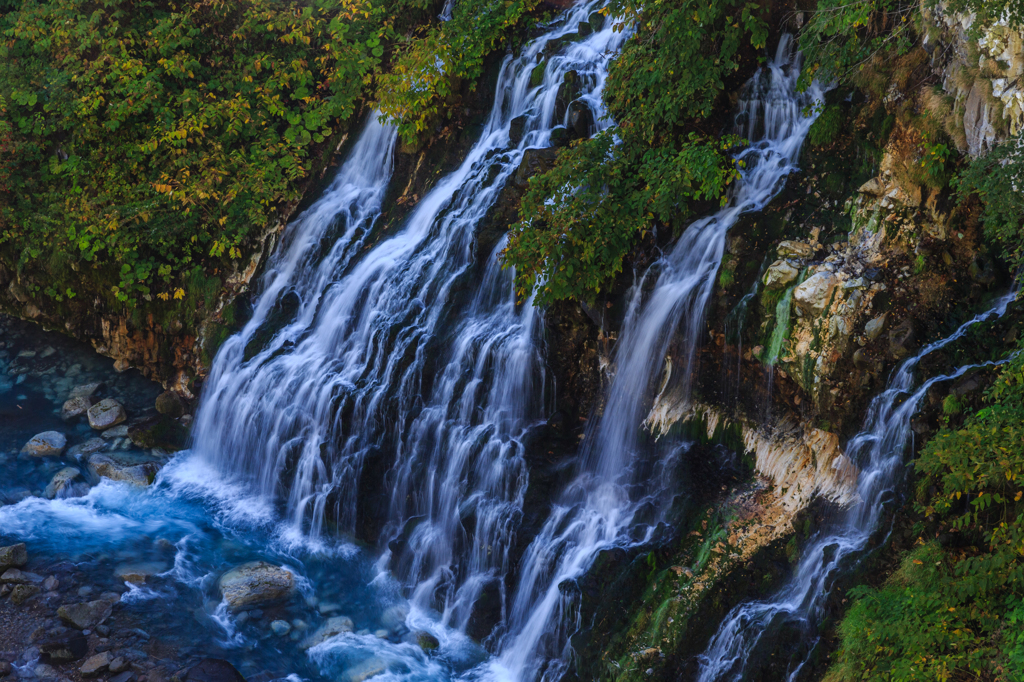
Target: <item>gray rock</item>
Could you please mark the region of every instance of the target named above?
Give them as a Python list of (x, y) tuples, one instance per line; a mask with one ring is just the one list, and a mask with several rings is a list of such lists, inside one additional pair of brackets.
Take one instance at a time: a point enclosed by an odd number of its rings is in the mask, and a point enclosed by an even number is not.
[(161, 562), (141, 562), (137, 563), (128, 563), (119, 565), (115, 568), (114, 575), (120, 581), (132, 583), (138, 585), (144, 584), (148, 578), (163, 572), (167, 570), (167, 565)]
[(346, 633), (354, 631), (354, 624), (352, 620), (345, 616), (336, 616), (330, 618), (313, 633), (299, 644), (300, 649), (305, 650), (314, 647), (339, 634)]
[(583, 100), (575, 100), (569, 104), (567, 116), (567, 128), (578, 138), (586, 138), (590, 136), (591, 129), (594, 125), (594, 116), (589, 106)]
[(350, 667), (343, 673), (342, 680), (345, 682), (364, 682), (369, 679), (387, 672), (387, 663), (378, 657), (371, 657), (360, 662)]
[(49, 665), (40, 663), (33, 667), (33, 672), (36, 678), (42, 680), (55, 680), (58, 676), (57, 671)]
[(763, 280), (766, 289), (775, 290), (786, 288), (790, 284), (796, 280), (799, 274), (799, 270), (794, 266), (785, 260), (778, 260), (771, 265), (767, 270)]
[(824, 312), (831, 300), (836, 283), (836, 278), (831, 272), (822, 271), (814, 274), (797, 287), (793, 294), (793, 300), (798, 311), (803, 317), (817, 316)]
[(0, 577), (0, 583), (17, 584), (40, 583), (44, 579), (36, 574), (12, 568), (5, 571)]
[(110, 652), (103, 652), (94, 655), (86, 660), (81, 667), (80, 671), (83, 676), (89, 677), (96, 676), (108, 669), (112, 659)]
[(101, 431), (107, 429), (123, 422), (128, 418), (123, 407), (119, 402), (111, 398), (107, 398), (89, 408), (87, 412), (89, 423), (92, 428)]
[(16, 605), (19, 606), (40, 592), (40, 587), (28, 584), (19, 584), (14, 587), (11, 592), (10, 597), (11, 602)]
[(160, 467), (158, 463), (152, 461), (136, 463), (129, 459), (106, 454), (95, 454), (90, 457), (88, 465), (91, 472), (96, 476), (143, 486), (149, 485), (154, 479)]
[(101, 433), (100, 437), (103, 439), (110, 440), (129, 437), (129, 428), (128, 424), (122, 424), (105, 430)]
[(13, 666), (8, 662), (4, 660), (0, 660), (0, 679), (9, 675), (13, 672)]
[(218, 583), (223, 598), (231, 611), (236, 612), (252, 606), (281, 600), (290, 597), (296, 590), (294, 575), (283, 568), (261, 561), (247, 563), (234, 568), (222, 575)]
[(43, 589), (49, 592), (56, 590), (59, 586), (59, 581), (56, 577), (51, 575), (46, 578), (43, 583)]
[(276, 636), (285, 636), (291, 631), (292, 627), (287, 621), (281, 620), (276, 620), (270, 623), (270, 627)]
[(99, 382), (94, 382), (88, 384), (78, 385), (71, 390), (68, 396), (69, 399), (89, 397), (93, 397), (96, 392), (101, 388), (102, 384)]
[(24, 542), (10, 546), (0, 547), (0, 569), (4, 569), (12, 567), (20, 567), (25, 565), (28, 560), (27, 548)]
[(68, 449), (67, 454), (68, 456), (79, 460), (86, 459), (90, 456), (105, 449), (110, 443), (98, 437), (94, 437), (80, 444), (75, 445)]
[(780, 258), (794, 257), (797, 258), (808, 258), (813, 255), (814, 249), (807, 243), (791, 240), (786, 240), (779, 243), (777, 247), (777, 252)]
[(47, 486), (44, 492), (44, 496), (48, 499), (54, 499), (57, 497), (66, 497), (70, 487), (73, 482), (80, 477), (81, 473), (77, 468), (71, 467), (65, 467), (56, 473)]
[(46, 431), (36, 435), (24, 445), (21, 451), (24, 454), (36, 457), (58, 456), (63, 453), (66, 446), (67, 440), (64, 434), (56, 431)]
[(61, 411), (61, 419), (65, 421), (69, 421), (87, 413), (88, 410), (95, 404), (95, 400), (91, 397), (81, 397), (71, 398), (64, 402)]
[(887, 314), (883, 314), (867, 322), (865, 326), (865, 334), (871, 342), (875, 340), (882, 334), (887, 317)]
[(125, 658), (118, 656), (111, 661), (108, 668), (111, 673), (120, 673), (129, 668), (129, 662)]
[(98, 600), (89, 602), (61, 606), (57, 612), (60, 619), (69, 625), (80, 630), (93, 628), (101, 623), (109, 617), (112, 611), (112, 603), (106, 600)]

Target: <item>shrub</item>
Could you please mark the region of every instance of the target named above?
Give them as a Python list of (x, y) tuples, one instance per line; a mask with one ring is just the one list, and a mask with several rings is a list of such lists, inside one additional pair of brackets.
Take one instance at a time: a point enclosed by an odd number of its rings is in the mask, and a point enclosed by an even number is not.
[[(914, 468), (923, 477), (916, 489), (933, 489), (937, 492), (917, 495), (916, 512), (934, 523), (918, 540), (919, 546), (905, 556), (901, 567), (881, 588), (857, 587), (847, 593), (856, 600), (840, 627), (841, 647), (830, 680), (946, 680), (965, 679), (1018, 680), (1024, 658), (1024, 641), (1018, 624), (1024, 619), (1024, 513), (1021, 485), (1024, 475), (1024, 359), (1020, 356), (1003, 366), (998, 378), (986, 393), (986, 407), (965, 420), (963, 429), (942, 429), (924, 448)], [(953, 539), (947, 549), (928, 539), (943, 534)]]
[(1024, 136), (1019, 135), (996, 148), (987, 155), (974, 160), (960, 175), (955, 185), (962, 196), (977, 195), (984, 204), (982, 219), (985, 236), (1000, 245), (1006, 257), (1015, 263), (1019, 263), (1024, 252), (1024, 235), (1021, 230), (1024, 225)]

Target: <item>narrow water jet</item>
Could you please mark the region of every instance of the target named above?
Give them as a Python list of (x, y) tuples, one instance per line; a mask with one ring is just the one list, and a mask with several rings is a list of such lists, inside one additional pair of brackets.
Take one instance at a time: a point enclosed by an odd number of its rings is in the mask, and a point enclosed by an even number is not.
[[(902, 479), (903, 458), (912, 436), (911, 420), (928, 389), (936, 383), (956, 379), (974, 368), (998, 365), (1007, 360), (962, 366), (951, 374), (930, 378), (914, 390), (916, 369), (924, 357), (958, 340), (974, 325), (1003, 315), (1018, 293), (1014, 290), (998, 299), (990, 309), (966, 322), (948, 337), (930, 344), (898, 367), (885, 390), (871, 401), (863, 430), (848, 443), (846, 455), (861, 467), (857, 487), (858, 501), (842, 512), (835, 522), (820, 532), (803, 553), (803, 557), (786, 585), (769, 600), (738, 604), (726, 617), (700, 660), (699, 681), (742, 680), (752, 664), (766, 654), (771, 645), (764, 637), (775, 624), (795, 622), (811, 641), (810, 651), (817, 640), (817, 625), (823, 618), (823, 605), (837, 577), (851, 566), (868, 545), (882, 518), (885, 502)], [(789, 665), (785, 679), (790, 682), (797, 679), (807, 659)]]

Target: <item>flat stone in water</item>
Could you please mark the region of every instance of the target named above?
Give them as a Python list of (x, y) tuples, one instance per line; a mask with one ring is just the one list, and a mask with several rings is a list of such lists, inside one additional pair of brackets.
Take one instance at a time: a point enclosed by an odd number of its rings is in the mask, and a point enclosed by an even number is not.
[(101, 431), (117, 425), (125, 421), (127, 416), (123, 407), (118, 401), (111, 398), (106, 398), (90, 408), (87, 413), (90, 426), (94, 429)]
[(56, 431), (47, 431), (38, 434), (28, 441), (21, 450), (22, 454), (26, 454), (35, 457), (40, 457), (59, 456), (65, 449), (67, 442), (65, 435)]
[(76, 459), (88, 458), (89, 456), (106, 448), (110, 443), (98, 437), (94, 437), (80, 444), (75, 445), (68, 449), (67, 455)]
[(354, 631), (354, 623), (350, 618), (343, 616), (336, 616), (329, 619), (309, 637), (302, 641), (299, 646), (300, 649), (305, 650), (313, 647), (339, 634)]
[(387, 672), (387, 664), (382, 660), (375, 657), (364, 660), (346, 670), (342, 679), (346, 682), (364, 682), (368, 679)]
[[(92, 397), (101, 387), (101, 382), (94, 382), (77, 386), (70, 391), (68, 398), (71, 399), (83, 397)], [(69, 374), (70, 376), (71, 369), (69, 369)]]
[(129, 453), (115, 452), (106, 454), (95, 454), (90, 457), (88, 465), (90, 470), (98, 477), (104, 477), (112, 480), (126, 482), (142, 486), (147, 486), (152, 482), (160, 468), (159, 464), (150, 460), (146, 457)]
[(294, 576), (283, 568), (261, 561), (247, 563), (230, 570), (221, 576), (219, 583), (220, 591), (230, 610), (236, 612), (255, 605), (277, 601), (291, 596), (295, 590)]
[(114, 574), (116, 578), (122, 581), (138, 585), (144, 584), (148, 578), (163, 572), (168, 569), (165, 563), (159, 562), (141, 562), (139, 563), (121, 564), (115, 568)]
[(67, 624), (80, 630), (86, 630), (102, 623), (112, 612), (111, 602), (103, 599), (89, 602), (62, 606), (58, 609), (58, 616)]

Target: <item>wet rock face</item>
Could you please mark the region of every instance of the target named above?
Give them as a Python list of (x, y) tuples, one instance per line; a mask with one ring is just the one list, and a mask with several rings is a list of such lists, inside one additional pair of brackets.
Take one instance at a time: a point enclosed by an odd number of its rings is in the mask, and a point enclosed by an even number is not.
[(763, 279), (764, 287), (769, 290), (780, 290), (785, 288), (795, 281), (799, 275), (799, 271), (797, 267), (785, 260), (778, 260), (769, 267)]
[(23, 454), (35, 457), (53, 457), (60, 456), (63, 452), (67, 444), (67, 440), (64, 434), (56, 431), (46, 431), (35, 436), (25, 444), (21, 451)]
[(283, 600), (293, 595), (296, 588), (293, 574), (285, 569), (262, 561), (242, 564), (222, 575), (218, 583), (223, 598), (227, 604), (229, 609), (235, 612), (254, 606)]

